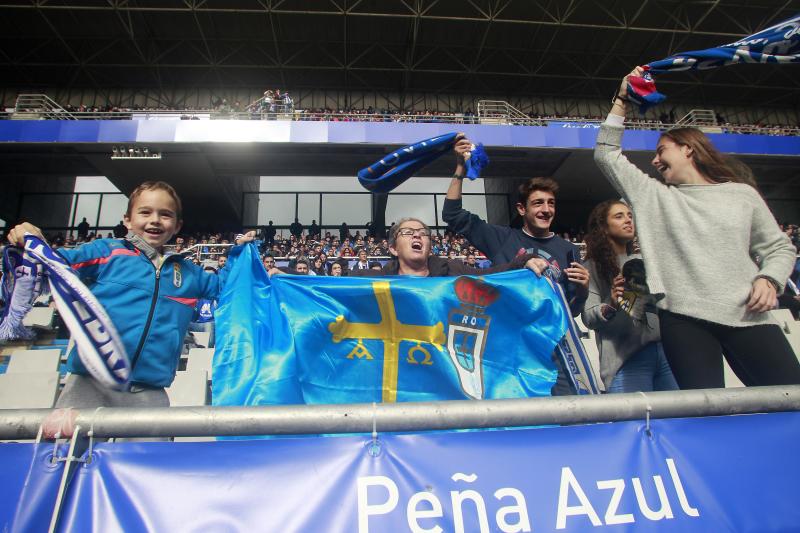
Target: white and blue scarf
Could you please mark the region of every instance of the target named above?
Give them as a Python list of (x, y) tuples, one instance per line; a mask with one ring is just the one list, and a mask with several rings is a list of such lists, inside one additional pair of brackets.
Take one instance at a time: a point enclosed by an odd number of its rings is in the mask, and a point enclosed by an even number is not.
[(30, 310), (36, 298), (41, 294), (42, 287), (41, 278), (41, 271), (36, 263), (31, 262), (19, 248), (8, 246), (4, 251), (2, 261), (3, 276), (0, 282), (1, 292), (0, 299), (4, 301), (5, 306), (0, 314), (0, 341), (19, 340), (30, 340), (35, 338), (35, 333), (23, 324), (24, 317)]
[[(7, 316), (24, 317), (37, 293), (35, 286), (36, 276), (42, 274), (48, 279), (49, 287), (59, 313), (73, 336), (81, 362), (93, 377), (105, 386), (119, 390), (127, 390), (131, 369), (129, 358), (113, 323), (100, 303), (87, 287), (81, 282), (64, 259), (52, 250), (42, 239), (27, 233), (24, 239), (24, 252), (21, 263), (23, 275), (8, 280), (11, 296), (7, 303)], [(19, 256), (20, 250), (16, 249), (10, 256), (15, 258)]]

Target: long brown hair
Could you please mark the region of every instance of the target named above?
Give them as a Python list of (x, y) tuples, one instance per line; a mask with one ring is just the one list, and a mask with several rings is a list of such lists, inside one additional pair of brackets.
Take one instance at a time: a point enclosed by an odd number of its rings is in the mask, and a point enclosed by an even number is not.
[(591, 259), (600, 278), (610, 285), (615, 277), (620, 273), (615, 251), (612, 246), (608, 231), (608, 215), (611, 208), (616, 205), (629, 206), (620, 200), (607, 200), (594, 207), (590, 214), (587, 224), (587, 233), (585, 240), (587, 250), (586, 259)]
[(751, 170), (747, 165), (735, 158), (726, 155), (717, 150), (705, 134), (696, 128), (683, 127), (672, 129), (662, 133), (661, 138), (667, 138), (680, 146), (686, 146), (692, 149), (692, 159), (697, 169), (703, 176), (716, 183), (729, 182), (743, 183), (756, 188), (756, 184)]

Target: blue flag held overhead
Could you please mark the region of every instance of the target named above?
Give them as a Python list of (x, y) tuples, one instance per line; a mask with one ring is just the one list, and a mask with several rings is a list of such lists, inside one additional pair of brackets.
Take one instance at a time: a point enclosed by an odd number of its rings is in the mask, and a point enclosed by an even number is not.
[(432, 278), (401, 276), (378, 278), (352, 278), (279, 275), (268, 278), (253, 246), (245, 246), (234, 262), (219, 303), (216, 317), (221, 341), (216, 347), (213, 373), (213, 405), (244, 405), (388, 402), (531, 397), (549, 395), (557, 374), (550, 356), (568, 328), (567, 312), (549, 281), (525, 269), (484, 276)]
[[(360, 170), (357, 175), (360, 182), (367, 190), (377, 193), (386, 193), (394, 189), (411, 177), (417, 172), (449, 151), (460, 138), (458, 133), (453, 132), (423, 140), (396, 150), (371, 165)], [(482, 144), (477, 144), (466, 161), (467, 177), (474, 180), (479, 176), (481, 170), (488, 165), (489, 161)]]
[(643, 78), (630, 78), (628, 86), (628, 97), (640, 106), (642, 114), (649, 108), (663, 101), (666, 97), (656, 91), (652, 76), (663, 73), (690, 70), (703, 70), (732, 65), (749, 63), (772, 64), (800, 64), (800, 14), (790, 19), (743, 38), (735, 42), (708, 49), (679, 53), (663, 59), (649, 63), (644, 67), (646, 71)]

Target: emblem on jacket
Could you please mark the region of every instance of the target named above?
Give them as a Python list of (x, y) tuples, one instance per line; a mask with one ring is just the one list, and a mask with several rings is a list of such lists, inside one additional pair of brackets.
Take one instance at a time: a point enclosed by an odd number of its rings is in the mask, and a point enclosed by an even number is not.
[(173, 283), (176, 288), (180, 288), (182, 284), (182, 279), (181, 264), (177, 261), (173, 263)]
[(477, 279), (466, 277), (460, 277), (455, 282), (454, 286), (456, 294), (462, 305), (448, 313), (447, 351), (457, 372), (461, 388), (468, 397), (475, 399), (483, 399), (484, 393), (482, 358), (491, 321), (491, 317), (485, 314), (486, 308), (498, 298), (499, 294), (497, 289)]

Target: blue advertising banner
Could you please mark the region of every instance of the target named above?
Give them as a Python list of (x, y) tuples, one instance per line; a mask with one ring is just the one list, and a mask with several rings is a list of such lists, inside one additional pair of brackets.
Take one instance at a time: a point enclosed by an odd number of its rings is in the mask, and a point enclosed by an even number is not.
[[(51, 518), (65, 462), (52, 462), (54, 448), (52, 443), (31, 444), (15, 443), (1, 443), (0, 448), (0, 532), (30, 532), (47, 531)], [(57, 454), (64, 456), (67, 452), (67, 444), (61, 444)]]
[[(414, 143), (425, 137), (432, 137), (456, 131), (465, 133), (472, 141), (484, 143), (491, 158), (490, 147), (517, 147), (521, 148), (554, 147), (592, 150), (594, 146), (599, 125), (595, 122), (574, 122), (554, 121), (545, 126), (512, 126), (476, 124), (317, 122), (223, 120), (169, 121), (156, 120), (58, 121), (0, 121), (0, 142), (41, 143), (48, 142), (92, 142), (115, 143), (138, 142), (144, 143), (167, 142), (337, 143), (342, 144), (405, 145)], [(749, 135), (720, 133), (711, 135), (712, 140), (722, 151), (739, 154), (800, 155), (800, 136)], [(627, 150), (655, 150), (659, 132), (651, 131), (628, 130), (622, 147)]]
[(60, 524), (60, 531), (260, 531), (433, 532), (620, 531), (796, 531), (800, 522), (799, 489), (800, 461), (795, 445), (800, 435), (800, 413), (773, 414), (651, 421), (649, 435), (642, 421), (518, 430), (397, 435), (379, 435), (379, 453), (370, 453), (370, 436), (358, 436), (191, 443), (122, 443), (97, 445), (92, 462), (80, 468), (71, 485)]

